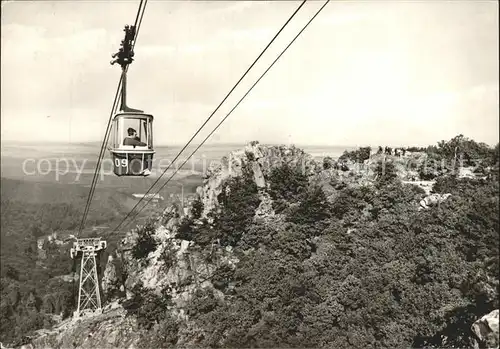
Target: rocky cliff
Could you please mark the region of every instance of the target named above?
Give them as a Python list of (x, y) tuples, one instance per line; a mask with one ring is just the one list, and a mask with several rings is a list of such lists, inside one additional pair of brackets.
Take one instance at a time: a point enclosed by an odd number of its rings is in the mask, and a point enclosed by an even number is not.
[[(66, 321), (50, 331), (42, 331), (25, 348), (67, 348), (71, 347), (94, 348), (131, 348), (148, 347), (148, 332), (139, 326), (134, 316), (127, 316), (124, 304), (134, 299), (138, 292), (151, 292), (159, 296), (167, 289), (170, 299), (168, 310), (175, 322), (183, 323), (178, 332), (177, 345), (194, 347), (198, 337), (206, 335), (191, 320), (186, 308), (199, 289), (210, 289), (219, 298), (225, 297), (213, 279), (215, 271), (224, 266), (231, 271), (238, 267), (239, 259), (230, 246), (224, 247), (216, 243), (202, 247), (179, 237), (181, 218), (177, 207), (168, 207), (152, 225), (151, 236), (154, 245), (142, 258), (137, 258), (135, 248), (138, 244), (144, 227), (126, 233), (115, 252), (110, 255), (102, 277), (102, 288), (108, 303), (102, 314), (74, 321)], [(243, 149), (232, 152), (210, 168), (197, 191), (203, 209), (198, 217), (193, 206), (188, 210), (188, 217), (195, 224), (210, 221), (213, 213), (220, 209), (219, 197), (229, 179), (241, 176), (244, 170), (249, 170), (257, 188), (260, 202), (255, 212), (255, 221), (278, 221), (280, 215), (274, 212), (267, 179), (272, 170), (286, 164), (303, 172), (310, 182), (318, 183), (330, 194), (329, 199), (333, 200), (339, 183), (349, 183), (359, 185), (372, 185), (376, 177), (375, 171), (376, 159), (363, 164), (362, 170), (351, 168), (347, 170), (318, 163), (309, 155), (297, 148), (284, 146), (265, 146), (253, 141)], [(480, 320), (473, 329), (482, 342), (492, 343), (492, 332), (498, 334), (498, 310), (496, 316), (496, 329), (490, 320)], [(400, 169), (397, 174), (404, 179), (410, 174)], [(485, 332), (485, 322), (489, 330)]]
[[(234, 269), (239, 259), (232, 253), (231, 247), (213, 245), (209, 248), (201, 249), (190, 241), (179, 239), (177, 235), (180, 219), (177, 207), (167, 207), (156, 222), (153, 237), (157, 244), (154, 250), (142, 259), (138, 259), (133, 256), (133, 248), (138, 242), (139, 235), (137, 230), (141, 227), (125, 234), (115, 252), (110, 255), (102, 277), (102, 288), (110, 305), (104, 308), (104, 313), (75, 322), (67, 321), (50, 331), (42, 331), (40, 336), (32, 340), (28, 347), (35, 348), (98, 347), (102, 348), (115, 347), (124, 347), (131, 348), (140, 347), (145, 340), (142, 336), (133, 317), (125, 317), (126, 312), (120, 304), (125, 299), (131, 299), (138, 285), (160, 295), (162, 290), (168, 289), (172, 299), (171, 311), (174, 316), (188, 325), (184, 327), (186, 333), (180, 333), (181, 342), (187, 345), (197, 330), (189, 327), (189, 319), (183, 310), (197, 288), (210, 288), (221, 297), (224, 297), (211, 282), (214, 271), (222, 265)], [(206, 218), (219, 207), (218, 196), (229, 179), (241, 176), (244, 167), (251, 169), (253, 179), (259, 191), (260, 204), (255, 213), (256, 219), (266, 219), (274, 216), (270, 197), (267, 191), (269, 185), (265, 179), (273, 168), (286, 164), (301, 170), (312, 179), (321, 172), (321, 167), (309, 154), (293, 146), (265, 146), (253, 141), (243, 149), (231, 152), (218, 163), (209, 168), (197, 193), (203, 205), (203, 211), (200, 218)], [(188, 209), (188, 214), (192, 216), (192, 209)]]
[(223, 185), (229, 178), (241, 176), (243, 168), (246, 164), (251, 169), (255, 183), (259, 189), (262, 195), (262, 206), (259, 210), (259, 215), (272, 214), (267, 209), (269, 202), (266, 192), (268, 185), (265, 179), (273, 168), (286, 164), (299, 169), (309, 176), (317, 175), (321, 171), (321, 167), (311, 156), (300, 149), (293, 146), (265, 146), (261, 145), (257, 142), (251, 142), (243, 149), (231, 152), (229, 155), (221, 159), (220, 163), (213, 165), (209, 168), (203, 181), (203, 185), (198, 188), (197, 192), (202, 201), (204, 209), (203, 214), (205, 218), (210, 211), (217, 210), (218, 204), (217, 197), (221, 192)]

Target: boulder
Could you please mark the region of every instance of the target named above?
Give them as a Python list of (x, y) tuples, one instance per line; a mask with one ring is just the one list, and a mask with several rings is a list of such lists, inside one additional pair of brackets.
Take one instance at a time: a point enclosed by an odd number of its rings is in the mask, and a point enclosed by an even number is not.
[(472, 327), (472, 331), (478, 339), (478, 347), (495, 348), (499, 348), (499, 310), (497, 309), (485, 315), (481, 318), (473, 323)]
[(435, 193), (430, 195), (426, 197), (420, 201), (420, 209), (427, 209), (434, 206), (437, 206), (449, 198), (451, 195), (450, 193), (442, 194)]

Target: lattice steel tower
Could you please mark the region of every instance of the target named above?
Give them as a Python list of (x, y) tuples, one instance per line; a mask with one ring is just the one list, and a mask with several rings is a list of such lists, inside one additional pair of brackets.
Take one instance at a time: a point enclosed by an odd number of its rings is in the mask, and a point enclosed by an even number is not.
[(99, 313), (102, 311), (101, 302), (99, 282), (97, 271), (96, 257), (98, 252), (106, 248), (107, 245), (105, 241), (98, 238), (84, 238), (80, 239), (77, 239), (70, 251), (71, 258), (77, 258), (80, 253), (81, 255), (81, 262), (79, 278), (78, 304), (76, 310), (73, 314), (73, 318), (77, 318), (88, 313)]

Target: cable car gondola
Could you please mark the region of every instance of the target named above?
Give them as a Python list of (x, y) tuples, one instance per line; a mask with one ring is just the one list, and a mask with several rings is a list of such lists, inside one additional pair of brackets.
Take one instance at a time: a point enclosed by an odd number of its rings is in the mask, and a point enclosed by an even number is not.
[(112, 123), (111, 142), (112, 146), (109, 149), (112, 155), (115, 175), (120, 176), (147, 176), (151, 174), (154, 151), (153, 146), (153, 115), (145, 113), (141, 110), (131, 108), (126, 105), (127, 67), (133, 60), (133, 49), (132, 42), (135, 37), (135, 26), (125, 26), (125, 40), (123, 40), (119, 52), (113, 55), (114, 60), (110, 64), (120, 63), (122, 70), (121, 106), (120, 111), (113, 116)]

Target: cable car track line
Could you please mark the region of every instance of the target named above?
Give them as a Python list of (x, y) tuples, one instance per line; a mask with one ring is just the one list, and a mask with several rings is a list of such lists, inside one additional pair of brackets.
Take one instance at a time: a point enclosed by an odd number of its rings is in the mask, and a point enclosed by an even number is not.
[(92, 200), (96, 185), (97, 181), (98, 174), (100, 170), (101, 161), (102, 155), (103, 157), (104, 150), (107, 144), (107, 139), (108, 139), (111, 122), (110, 122), (118, 100), (122, 79), (120, 79), (118, 85), (117, 90), (114, 101), (113, 106), (111, 109), (111, 113), (110, 120), (107, 127), (104, 138), (98, 158), (96, 167), (90, 189), (89, 194), (83, 216), (80, 225), (78, 235), (82, 232), (88, 213), (90, 208), (90, 204)]
[[(142, 8), (143, 0), (140, 0), (139, 7), (139, 9), (138, 9), (134, 23), (135, 23), (134, 26), (137, 26), (139, 19), (140, 13)], [(134, 38), (134, 42), (135, 40), (137, 38)]]
[[(97, 183), (98, 174), (100, 170), (101, 166), (101, 160), (105, 152), (109, 139), (112, 118), (118, 105), (118, 99), (120, 94), (120, 90), (122, 86), (123, 76), (122, 74), (118, 83), (117, 89), (114, 100), (103, 141), (97, 161), (96, 167), (90, 189), (86, 204), (82, 218), (77, 235), (78, 237), (83, 229), (86, 221)], [(139, 8), (137, 12), (134, 26), (138, 27), (137, 28), (136, 35), (134, 39), (134, 47), (136, 42), (138, 33), (141, 25), (147, 3), (147, 0), (140, 0)], [(128, 71), (128, 65), (127, 68)]]
[[(137, 203), (121, 222), (112, 232), (113, 233), (120, 227), (144, 199), (146, 196), (159, 181), (163, 176), (170, 168), (198, 134), (218, 110), (253, 67), (279, 35), (308, 0), (303, 0), (299, 6), (275, 35), (272, 39), (262, 51), (242, 76), (236, 83), (216, 108), (207, 119), (199, 128), (187, 143), (181, 150), (174, 159), (167, 167), (151, 186), (141, 199)], [(143, 210), (141, 209), (139, 212)]]
[[(285, 48), (277, 57), (258, 79), (243, 96), (233, 108), (229, 112), (210, 133), (197, 147), (188, 157), (182, 164), (179, 168), (174, 171), (174, 172), (160, 188), (155, 194), (162, 190), (170, 181), (175, 175), (200, 148), (223, 123), (232, 113), (260, 81), (288, 49), (317, 16), (325, 7), (331, 0), (327, 0), (322, 6), (297, 34)], [(133, 217), (131, 220), (132, 222), (139, 214), (149, 203), (154, 197), (154, 194), (137, 213)], [(127, 217), (110, 233), (114, 233), (121, 226), (128, 216)], [(165, 169), (164, 173), (167, 171)], [(131, 212), (134, 210), (132, 208)]]
[[(136, 17), (135, 25), (136, 27), (136, 31), (134, 41), (132, 46), (132, 50), (134, 49), (139, 33), (143, 18), (145, 11), (146, 6), (147, 4), (147, 0), (144, 0), (144, 6), (143, 5), (142, 11), (138, 22), (138, 17)], [(142, 3), (143, 0), (141, 0), (141, 5)], [(127, 65), (127, 71), (128, 69), (129, 65), (128, 67)], [(139, 12), (138, 15), (139, 17)]]

